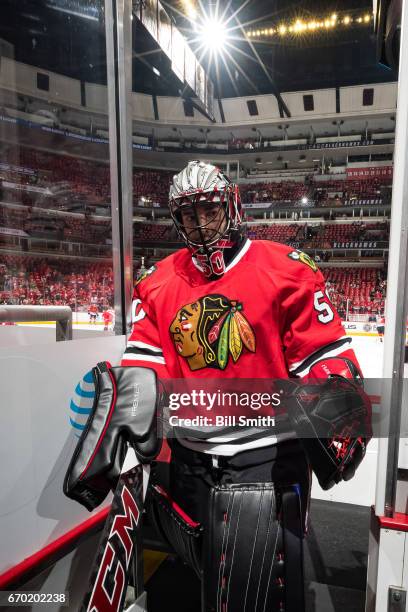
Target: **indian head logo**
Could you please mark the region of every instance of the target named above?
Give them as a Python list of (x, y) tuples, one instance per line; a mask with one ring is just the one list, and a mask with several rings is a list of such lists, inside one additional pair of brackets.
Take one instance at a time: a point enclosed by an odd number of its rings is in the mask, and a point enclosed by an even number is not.
[(254, 333), (246, 318), (242, 313), (243, 307), (240, 302), (228, 299), (224, 296), (213, 294), (199, 299), (180, 308), (170, 326), (170, 331), (177, 353), (186, 359), (191, 370), (193, 371), (209, 367), (225, 370), (231, 355), (233, 362), (237, 362), (244, 349), (254, 353), (257, 345)]

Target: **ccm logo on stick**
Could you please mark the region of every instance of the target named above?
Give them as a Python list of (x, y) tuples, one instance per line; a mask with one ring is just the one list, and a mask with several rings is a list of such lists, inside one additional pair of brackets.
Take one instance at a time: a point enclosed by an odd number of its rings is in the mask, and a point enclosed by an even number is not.
[[(140, 517), (140, 511), (133, 497), (128, 488), (124, 485), (121, 495), (122, 504), (124, 513), (116, 516), (114, 520), (100, 565), (93, 590), (87, 610), (89, 612), (115, 612), (119, 610), (126, 584), (127, 572), (133, 549), (133, 541), (130, 533), (137, 528)], [(125, 553), (125, 568), (119, 557), (116, 544), (113, 540), (116, 533), (119, 543)]]

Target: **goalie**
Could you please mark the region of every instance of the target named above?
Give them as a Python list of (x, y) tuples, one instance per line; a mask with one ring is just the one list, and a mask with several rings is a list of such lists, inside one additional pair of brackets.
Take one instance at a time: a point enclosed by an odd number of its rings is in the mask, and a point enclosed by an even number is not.
[(202, 610), (219, 612), (300, 611), (304, 608), (302, 561), (302, 541), (307, 525), (312, 467), (323, 489), (350, 478), (363, 459), (370, 436), (370, 405), (363, 388), (361, 370), (340, 321), (326, 293), (323, 276), (309, 256), (288, 246), (268, 241), (251, 241), (244, 232), (239, 189), (216, 166), (195, 160), (175, 176), (170, 191), (170, 212), (178, 233), (187, 247), (159, 262), (137, 280), (133, 305), (133, 327), (121, 365), (125, 368), (152, 368), (159, 379), (279, 379), (289, 417), (288, 425), (277, 431), (258, 427), (216, 428), (212, 431), (174, 428), (170, 437), (169, 490), (165, 487), (159, 470), (153, 470), (151, 492), (153, 513), (157, 526), (176, 551), (194, 568), (203, 582)]

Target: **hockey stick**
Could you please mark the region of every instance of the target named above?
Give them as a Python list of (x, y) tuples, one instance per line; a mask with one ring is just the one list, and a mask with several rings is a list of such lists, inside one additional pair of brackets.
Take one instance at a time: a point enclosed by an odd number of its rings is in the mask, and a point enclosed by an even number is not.
[(141, 612), (146, 608), (138, 606), (138, 600), (143, 600), (143, 554), (141, 533), (142, 515), (150, 468), (140, 464), (132, 448), (129, 447), (122, 468), (111, 506), (97, 550), (90, 575), (89, 585), (80, 610), (82, 612), (121, 612), (124, 608), (125, 600), (131, 571), (133, 575), (133, 585), (135, 592), (135, 605), (132, 610)]

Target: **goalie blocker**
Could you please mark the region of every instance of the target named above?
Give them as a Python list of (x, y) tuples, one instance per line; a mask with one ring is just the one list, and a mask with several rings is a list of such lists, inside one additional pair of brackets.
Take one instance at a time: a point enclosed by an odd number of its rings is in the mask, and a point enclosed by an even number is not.
[(363, 387), (363, 381), (361, 373), (354, 362), (346, 356), (341, 355), (334, 357), (327, 357), (316, 361), (309, 367), (306, 375), (298, 382), (292, 379), (280, 381), (284, 395), (284, 406), (294, 429), (303, 447), (312, 468), (322, 488), (326, 491), (342, 480), (350, 480), (365, 456), (367, 445), (372, 436), (371, 419), (371, 402)]
[[(88, 586), (80, 612), (120, 612), (123, 608), (131, 573), (136, 604), (143, 600), (143, 562), (141, 528), (143, 508), (144, 468), (138, 462), (148, 465), (160, 450), (160, 438), (157, 434), (157, 416), (158, 400), (156, 374), (153, 370), (141, 367), (113, 368), (106, 362), (100, 362), (92, 371), (95, 387), (94, 403), (85, 428), (75, 450), (64, 481), (64, 491), (67, 496), (79, 502), (91, 511), (103, 501), (111, 489), (115, 489), (113, 500), (90, 572)], [(133, 448), (137, 458), (127, 457), (129, 445)]]
[(95, 397), (91, 413), (75, 450), (64, 480), (64, 492), (66, 496), (79, 502), (91, 511), (102, 503), (111, 489), (115, 489), (126, 453), (128, 443), (132, 446), (140, 463), (149, 464), (159, 453), (162, 441), (157, 431), (157, 418), (158, 398), (156, 373), (152, 369), (140, 367), (112, 367), (106, 362), (100, 362), (92, 371), (95, 387)]

